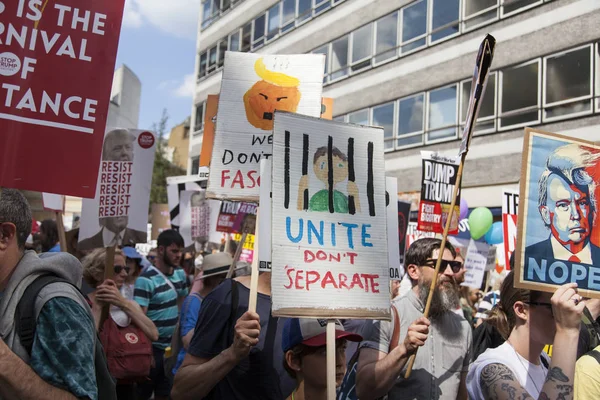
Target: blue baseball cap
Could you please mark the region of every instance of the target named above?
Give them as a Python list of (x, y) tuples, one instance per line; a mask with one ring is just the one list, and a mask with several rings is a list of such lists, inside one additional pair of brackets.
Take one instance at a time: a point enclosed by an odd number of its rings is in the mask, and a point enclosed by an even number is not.
[[(282, 337), (282, 346), (284, 353), (296, 346), (302, 344), (311, 347), (318, 347), (326, 345), (326, 333), (327, 319), (290, 318), (286, 321), (283, 328)], [(335, 319), (336, 331), (335, 339), (345, 339), (354, 342), (360, 342), (364, 339), (360, 335), (345, 331), (343, 326), (340, 321)]]
[(123, 254), (128, 258), (135, 259), (142, 259), (142, 257), (137, 251), (134, 247), (132, 247), (126, 246), (128, 247), (123, 247), (122, 250)]

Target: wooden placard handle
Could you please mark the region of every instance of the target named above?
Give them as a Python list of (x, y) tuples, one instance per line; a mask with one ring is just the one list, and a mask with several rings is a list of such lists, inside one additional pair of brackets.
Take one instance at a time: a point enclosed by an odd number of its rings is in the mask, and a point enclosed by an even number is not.
[[(250, 287), (249, 304), (248, 311), (256, 312), (258, 289), (258, 281), (259, 273), (258, 266), (259, 262), (258, 245), (259, 236), (258, 233), (258, 229), (256, 229), (255, 238), (254, 236), (253, 259), (251, 265), (251, 276)], [(256, 220), (256, 226), (258, 226), (258, 211), (257, 209)]]
[(326, 334), (326, 346), (327, 368), (327, 400), (336, 400), (336, 350), (335, 327), (335, 320), (331, 319), (327, 321)]
[[(104, 274), (104, 280), (108, 279), (112, 279), (114, 275), (114, 261), (116, 246), (106, 247), (105, 269)], [(98, 330), (101, 330), (104, 323), (109, 316), (109, 305), (105, 304), (102, 308), (100, 320)]]

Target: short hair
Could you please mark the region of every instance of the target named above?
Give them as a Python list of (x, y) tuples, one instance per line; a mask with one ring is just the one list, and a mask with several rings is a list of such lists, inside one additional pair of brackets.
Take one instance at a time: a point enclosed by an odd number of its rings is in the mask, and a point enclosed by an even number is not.
[(42, 221), (40, 225), (40, 231), (46, 235), (48, 239), (48, 243), (56, 244), (59, 240), (59, 236), (58, 229), (57, 225), (55, 221), (50, 219), (45, 219), (47, 220)]
[(173, 229), (169, 229), (164, 231), (160, 233), (157, 239), (157, 248), (162, 246), (166, 248), (175, 243), (179, 247), (184, 247), (184, 240), (180, 233)]
[(0, 223), (10, 222), (16, 226), (16, 235), (18, 247), (24, 250), (27, 239), (31, 233), (32, 225), (32, 213), (28, 202), (24, 195), (19, 191), (15, 189), (0, 188)]
[[(419, 266), (424, 265), (426, 261), (432, 257), (434, 251), (440, 249), (441, 243), (441, 239), (433, 238), (421, 238), (412, 243), (406, 253), (405, 260), (405, 265), (407, 266), (413, 264)], [(453, 257), (456, 257), (456, 251), (450, 242), (446, 241), (445, 249), (448, 249), (451, 253)]]
[[(328, 147), (327, 146), (323, 146), (323, 147), (318, 148), (315, 152), (313, 160), (313, 164), (317, 162), (318, 158), (327, 155), (328, 151)], [(332, 156), (340, 158), (343, 161), (347, 161), (347, 156), (340, 151), (337, 147), (333, 147), (332, 150)]]
[(595, 165), (600, 159), (600, 154), (596, 154), (584, 147), (577, 144), (567, 144), (556, 149), (549, 155), (546, 161), (546, 168), (539, 178), (538, 185), (538, 191), (539, 195), (538, 202), (538, 207), (546, 206), (548, 197), (547, 191), (548, 181), (552, 175), (557, 175), (570, 185), (583, 186), (587, 186), (592, 210), (596, 209), (594, 190), (595, 186), (593, 179), (585, 169), (595, 167)]
[[(107, 252), (105, 248), (97, 248), (92, 251), (82, 259), (83, 273), (83, 279), (93, 288), (95, 288), (104, 281), (106, 258)], [(125, 257), (121, 249), (115, 248), (115, 255), (120, 255)]]
[(106, 161), (107, 153), (107, 149), (106, 151), (107, 144), (111, 140), (116, 137), (127, 137), (131, 142), (135, 142), (136, 137), (126, 129), (115, 129), (111, 131), (110, 131), (105, 135), (103, 144), (102, 159)]

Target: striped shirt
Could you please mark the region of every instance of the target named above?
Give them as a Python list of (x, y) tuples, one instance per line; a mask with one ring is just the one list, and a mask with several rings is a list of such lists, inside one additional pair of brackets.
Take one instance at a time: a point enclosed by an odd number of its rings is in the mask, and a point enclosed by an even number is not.
[(497, 291), (492, 291), (487, 293), (482, 299), (479, 303), (477, 309), (476, 318), (487, 319), (489, 311), (500, 301), (500, 290), (495, 290)]
[(159, 334), (159, 338), (157, 342), (153, 342), (153, 346), (160, 349), (164, 349), (169, 346), (178, 320), (178, 309), (177, 300), (178, 296), (188, 296), (187, 279), (184, 270), (180, 268), (175, 269), (174, 273), (167, 278), (171, 281), (177, 292), (175, 292), (160, 273), (154, 268), (149, 268), (137, 278), (135, 283), (134, 300), (142, 307), (147, 307), (147, 317), (154, 322)]

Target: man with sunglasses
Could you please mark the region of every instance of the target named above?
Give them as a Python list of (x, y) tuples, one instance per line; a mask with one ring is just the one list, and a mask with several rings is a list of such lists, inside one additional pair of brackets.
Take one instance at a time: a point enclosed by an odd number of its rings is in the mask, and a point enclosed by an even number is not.
[[(413, 398), (418, 399), (428, 398), (443, 400), (467, 399), (466, 380), (472, 342), (471, 327), (464, 317), (453, 312), (453, 308), (458, 296), (458, 290), (454, 275), (460, 272), (463, 263), (455, 260), (456, 252), (448, 241), (442, 255), (442, 262), (432, 300), (429, 319), (424, 317), (423, 313), (434, 275), (436, 261), (440, 250), (441, 240), (432, 238), (423, 238), (414, 242), (407, 251), (405, 260), (406, 270), (412, 284), (412, 290), (400, 298), (392, 301), (399, 314), (399, 343), (391, 343), (394, 336), (395, 316), (392, 312), (392, 321), (374, 321), (362, 344), (357, 369), (356, 390), (358, 398), (365, 400), (378, 398), (387, 394), (389, 400)], [(408, 379), (404, 378), (407, 361), (419, 346), (412, 374)]]

